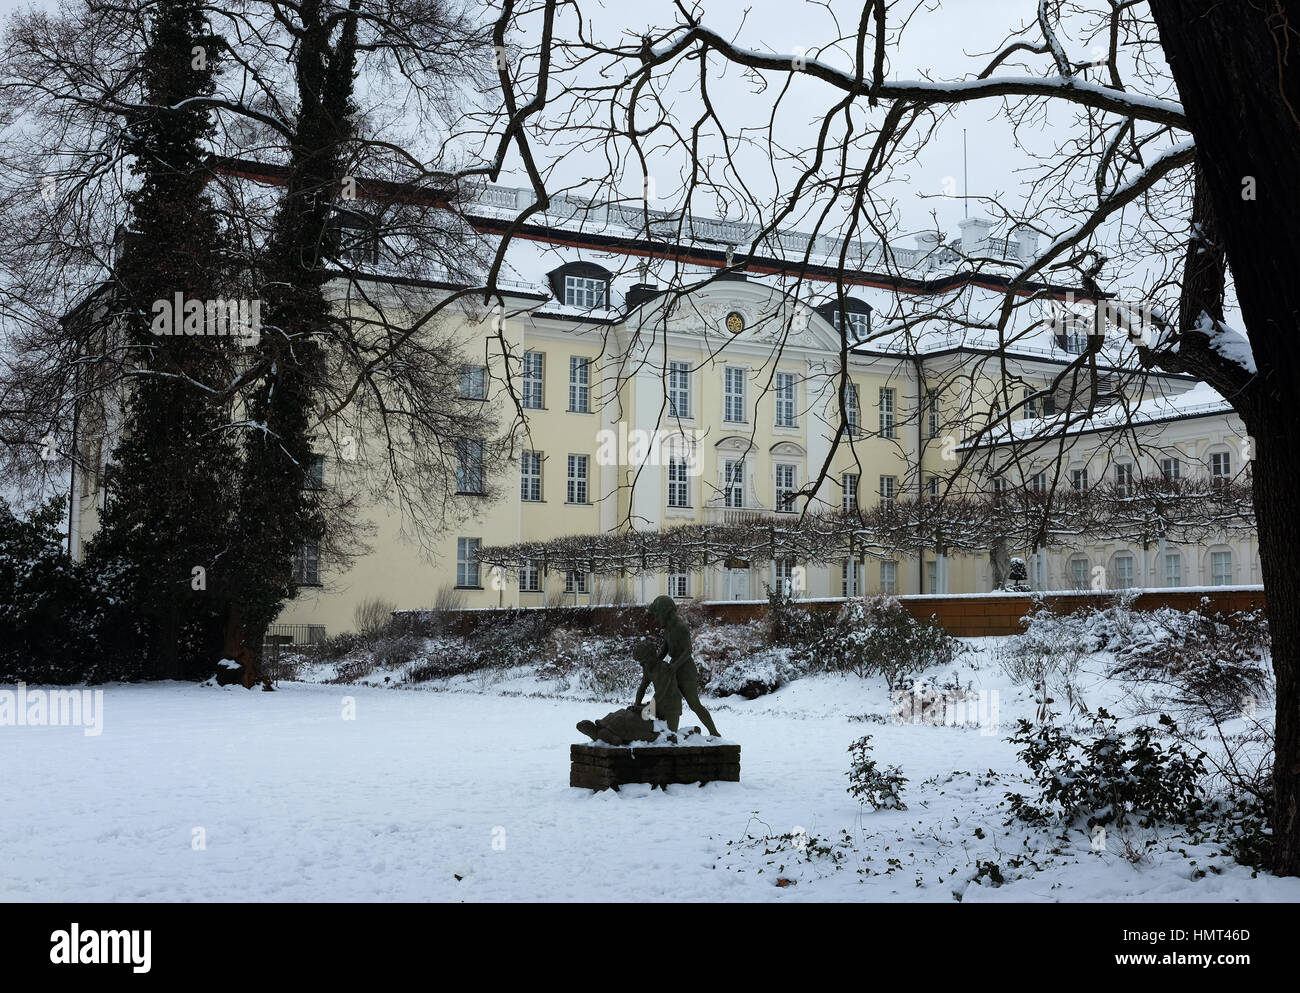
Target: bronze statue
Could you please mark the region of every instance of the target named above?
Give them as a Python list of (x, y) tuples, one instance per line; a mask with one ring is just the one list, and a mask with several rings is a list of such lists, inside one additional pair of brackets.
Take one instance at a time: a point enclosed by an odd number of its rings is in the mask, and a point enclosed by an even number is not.
[(704, 724), (712, 736), (720, 736), (707, 710), (700, 701), (698, 690), (698, 675), (692, 656), (690, 630), (678, 614), (675, 603), (671, 597), (663, 595), (656, 598), (650, 606), (650, 612), (660, 626), (662, 641), (659, 654), (662, 664), (648, 668), (643, 664), (644, 676), (633, 706), (640, 706), (645, 691), (652, 682), (655, 688), (655, 715), (666, 721), (670, 730), (677, 731), (683, 699)]
[[(642, 667), (644, 679), (635, 704), (610, 713), (597, 721), (583, 720), (576, 725), (577, 729), (592, 739), (616, 746), (638, 741), (651, 741), (655, 739), (654, 719), (666, 719), (664, 710), (671, 711), (675, 700), (675, 715), (671, 727), (676, 730), (676, 719), (681, 713), (681, 699), (663, 656), (660, 640), (647, 638), (642, 640), (634, 647), (633, 656)], [(651, 680), (656, 684), (656, 695), (649, 708), (640, 703), (645, 687)], [(659, 697), (663, 686), (663, 699)]]

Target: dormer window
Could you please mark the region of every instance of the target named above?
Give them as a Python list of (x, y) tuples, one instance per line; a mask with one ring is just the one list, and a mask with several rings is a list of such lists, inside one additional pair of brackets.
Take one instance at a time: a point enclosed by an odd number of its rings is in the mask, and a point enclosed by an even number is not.
[(854, 340), (861, 340), (870, 336), (872, 307), (858, 297), (845, 297), (842, 302), (837, 296), (818, 307), (818, 311), (840, 334), (844, 334)]
[(602, 310), (610, 307), (610, 273), (600, 266), (590, 262), (576, 261), (567, 263), (552, 271), (548, 276), (555, 298), (566, 306), (586, 310)]
[(364, 214), (351, 210), (338, 209), (329, 221), (329, 233), (333, 242), (332, 257), (338, 261), (351, 265), (373, 265), (379, 262), (381, 240), (376, 222)]

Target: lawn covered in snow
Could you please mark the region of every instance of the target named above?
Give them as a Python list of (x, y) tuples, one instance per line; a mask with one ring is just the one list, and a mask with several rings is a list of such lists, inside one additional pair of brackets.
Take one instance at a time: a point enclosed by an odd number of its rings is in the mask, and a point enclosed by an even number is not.
[[(459, 677), (414, 689), (293, 682), (273, 693), (183, 684), (105, 686), (101, 734), (89, 737), (76, 727), (0, 727), (6, 774), (0, 782), (0, 899), (45, 901), (682, 900), (1134, 901), (1300, 900), (1300, 880), (1256, 876), (1207, 844), (1194, 847), (1172, 830), (1154, 832), (1160, 843), (1136, 863), (1125, 856), (1119, 838), (1098, 853), (1080, 830), (1066, 843), (1007, 820), (1004, 792), (1024, 788), (1024, 770), (1007, 738), (1017, 717), (1031, 716), (1034, 702), (988, 661), (989, 638), (961, 659), (960, 680), (999, 693), (1000, 730), (892, 723), (884, 682), (847, 675), (809, 675), (756, 700), (706, 698), (723, 735), (742, 744), (742, 782), (600, 793), (568, 788), (568, 745), (581, 738), (573, 725), (624, 702), (578, 699), (531, 675), (499, 673)], [(849, 743), (871, 733), (877, 760), (903, 768), (907, 810), (865, 810), (846, 792)], [(1107, 683), (1095, 674), (1083, 684), (1091, 706), (1107, 703)]]

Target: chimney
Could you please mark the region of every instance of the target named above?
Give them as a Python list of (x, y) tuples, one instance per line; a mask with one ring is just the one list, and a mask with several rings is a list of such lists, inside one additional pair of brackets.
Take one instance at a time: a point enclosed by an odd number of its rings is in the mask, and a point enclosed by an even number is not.
[(992, 222), (984, 218), (967, 218), (959, 223), (962, 241), (962, 253), (969, 257), (977, 257), (986, 254), (989, 248), (988, 243), (988, 237), (992, 228)]
[(1037, 254), (1039, 237), (1037, 232), (1027, 227), (1018, 227), (1014, 233), (1017, 256), (1020, 261), (1027, 263), (1034, 259)]
[(662, 292), (655, 283), (642, 282), (635, 284), (629, 288), (625, 295), (626, 308), (629, 312), (652, 300)]

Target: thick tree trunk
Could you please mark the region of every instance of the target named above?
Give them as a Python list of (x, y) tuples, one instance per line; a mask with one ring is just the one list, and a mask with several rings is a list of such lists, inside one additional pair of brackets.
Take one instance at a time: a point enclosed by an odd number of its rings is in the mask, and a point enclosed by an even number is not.
[(1254, 498), (1277, 684), (1276, 751), (1274, 774), (1275, 872), (1300, 876), (1300, 659), (1300, 514), (1295, 507), (1300, 470), (1300, 281), (1300, 36), (1300, 10), (1288, 0), (1151, 0), (1151, 8), (1197, 145), (1199, 169), (1212, 204), (1258, 371), (1256, 376), (1243, 375), (1238, 388), (1226, 391), (1254, 439)]

